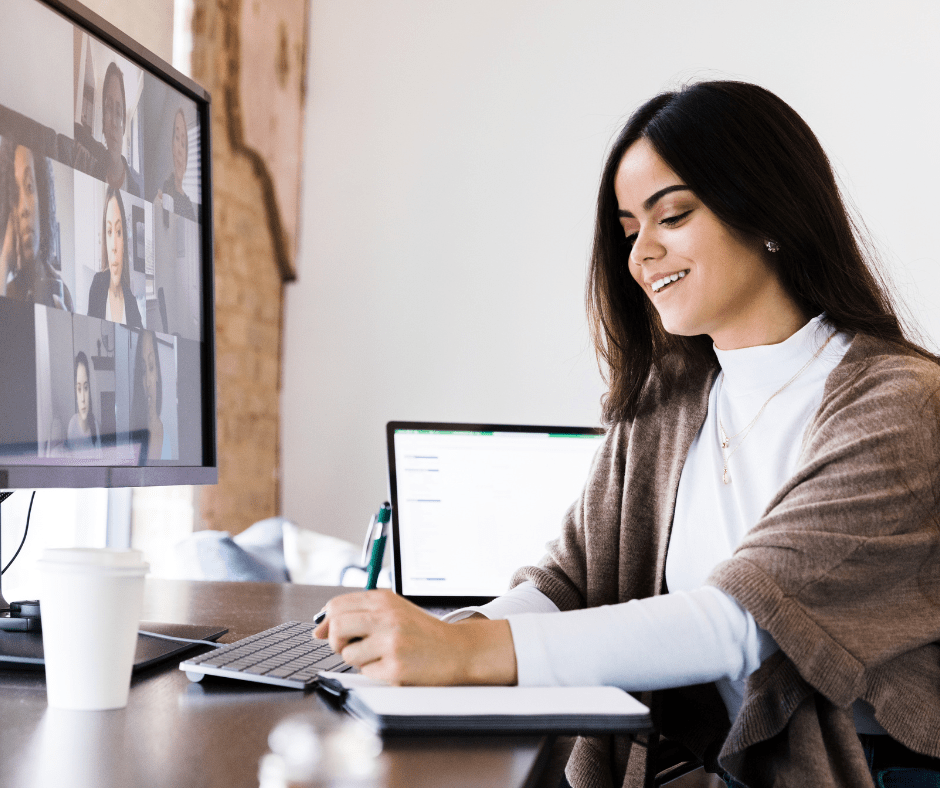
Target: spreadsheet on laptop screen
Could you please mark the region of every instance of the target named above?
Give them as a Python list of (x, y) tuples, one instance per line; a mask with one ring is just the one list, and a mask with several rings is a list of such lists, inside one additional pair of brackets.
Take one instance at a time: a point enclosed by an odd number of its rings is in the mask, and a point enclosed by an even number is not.
[(497, 596), (507, 590), (511, 576), (517, 568), (537, 562), (545, 552), (546, 543), (558, 535), (567, 509), (579, 498), (603, 435), (518, 432), (473, 432), (425, 430), (396, 430), (394, 447), (403, 594), (407, 596)]

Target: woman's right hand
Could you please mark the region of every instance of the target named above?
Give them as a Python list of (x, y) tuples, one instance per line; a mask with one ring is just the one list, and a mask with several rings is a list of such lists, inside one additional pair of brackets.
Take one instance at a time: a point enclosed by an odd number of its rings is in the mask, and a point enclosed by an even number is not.
[(325, 607), (327, 618), (313, 631), (316, 638), (328, 638), (332, 649), (366, 676), (399, 685), (515, 684), (517, 679), (514, 647), (508, 621), (474, 620), (451, 624), (442, 622), (389, 590), (376, 590), (336, 596)]

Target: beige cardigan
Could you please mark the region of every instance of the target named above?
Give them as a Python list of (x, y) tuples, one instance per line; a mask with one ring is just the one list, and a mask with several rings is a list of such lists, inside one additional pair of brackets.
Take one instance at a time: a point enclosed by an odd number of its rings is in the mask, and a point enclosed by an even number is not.
[[(823, 401), (806, 432), (796, 474), (785, 483), (730, 560), (716, 566), (708, 581), (738, 600), (781, 646), (749, 679), (743, 706), (731, 728), (714, 684), (659, 692), (649, 699), (661, 734), (684, 742), (714, 768), (719, 765), (751, 788), (781, 786), (854, 788), (872, 783), (854, 727), (850, 706), (859, 697), (873, 705), (876, 719), (893, 737), (915, 751), (940, 756), (940, 367), (868, 336), (858, 335), (826, 383)], [(680, 474), (689, 448), (705, 418), (709, 392), (717, 370), (686, 380), (666, 399), (655, 377), (648, 382), (636, 418), (611, 427), (580, 500), (568, 511), (561, 535), (538, 566), (518, 570), (512, 583), (530, 580), (562, 610), (619, 603), (664, 592), (665, 561)], [(642, 786), (646, 768), (646, 748), (617, 737), (578, 740), (566, 771), (573, 786)]]

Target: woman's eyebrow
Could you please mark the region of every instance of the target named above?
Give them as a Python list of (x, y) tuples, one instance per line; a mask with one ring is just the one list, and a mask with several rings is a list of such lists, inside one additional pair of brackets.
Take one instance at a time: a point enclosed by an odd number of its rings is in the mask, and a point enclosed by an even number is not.
[[(692, 191), (688, 186), (678, 184), (663, 188), (652, 195), (644, 201), (643, 206), (644, 210), (648, 211), (664, 196), (672, 192), (685, 190)], [(636, 218), (633, 214), (627, 211), (620, 209), (617, 216), (624, 218)]]

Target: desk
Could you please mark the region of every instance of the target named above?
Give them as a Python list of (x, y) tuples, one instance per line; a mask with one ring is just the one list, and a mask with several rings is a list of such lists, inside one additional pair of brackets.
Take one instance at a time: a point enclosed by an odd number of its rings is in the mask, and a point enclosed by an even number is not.
[[(315, 708), (330, 709), (317, 694), (228, 681), (190, 683), (178, 666), (179, 657), (134, 675), (127, 709), (103, 712), (62, 712), (48, 709), (42, 673), (0, 670), (0, 785), (21, 788), (183, 788), (258, 788), (258, 761), (268, 750), (267, 735), (283, 717)], [(383, 785), (393, 788), (447, 787), (452, 788), (535, 786), (549, 752), (548, 741), (540, 738), (430, 738), (388, 739), (382, 757), (387, 767)], [(228, 643), (288, 620), (307, 620), (331, 597), (348, 589), (295, 585), (177, 581), (147, 579), (143, 619), (156, 621), (221, 625), (231, 630), (220, 641)]]

